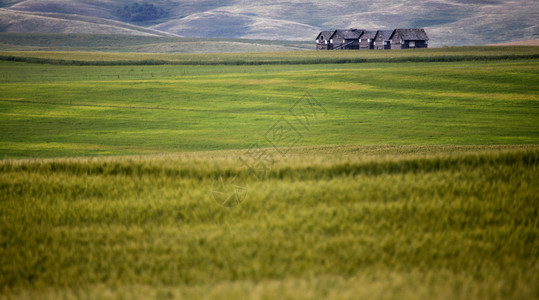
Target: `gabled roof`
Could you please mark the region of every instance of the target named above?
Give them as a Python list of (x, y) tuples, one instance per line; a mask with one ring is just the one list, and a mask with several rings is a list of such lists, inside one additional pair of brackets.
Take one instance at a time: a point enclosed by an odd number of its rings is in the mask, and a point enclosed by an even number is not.
[(317, 37), (316, 38), (317, 41), (320, 37), (321, 36), (325, 37), (326, 40), (329, 40), (331, 36), (332, 36), (335, 31), (335, 30), (331, 31), (321, 31)]
[(378, 30), (376, 35), (375, 37), (376, 39), (380, 37), (383, 41), (389, 41), (392, 34), (394, 30)]
[(353, 29), (337, 29), (330, 38), (332, 38), (336, 35), (338, 34), (342, 36), (345, 39), (359, 39), (359, 38), (364, 31), (365, 30)]
[(362, 35), (360, 36), (362, 40), (363, 39), (374, 39), (376, 35), (377, 32), (375, 31), (364, 31)]
[(395, 29), (393, 33), (390, 38), (391, 39), (395, 35), (399, 35), (402, 40), (423, 40), (428, 41), (429, 39), (424, 30), (425, 29)]

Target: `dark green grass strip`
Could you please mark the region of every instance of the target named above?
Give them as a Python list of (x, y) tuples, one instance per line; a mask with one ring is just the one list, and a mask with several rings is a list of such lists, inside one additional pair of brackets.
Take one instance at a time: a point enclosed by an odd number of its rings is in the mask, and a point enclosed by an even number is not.
[(66, 65), (87, 66), (107, 66), (130, 65), (274, 65), (297, 64), (337, 64), (360, 63), (383, 63), (406, 62), (450, 62), (473, 61), (489, 61), (510, 60), (533, 59), (539, 59), (539, 54), (508, 55), (479, 56), (473, 55), (441, 56), (425, 56), (403, 57), (371, 58), (322, 58), (302, 59), (280, 60), (227, 60), (219, 61), (203, 60), (175, 61), (154, 59), (136, 60), (95, 61), (68, 60), (32, 57), (24, 57), (8, 55), (0, 55), (0, 61), (4, 61), (21, 62), (39, 64)]
[[(446, 157), (440, 156), (402, 159), (396, 160), (355, 162), (351, 163), (336, 163), (329, 166), (320, 165), (284, 167), (278, 166), (264, 174), (266, 178), (291, 179), (328, 179), (345, 176), (392, 174), (459, 170), (463, 168), (478, 168), (488, 166), (533, 166), (539, 164), (539, 148), (526, 151), (471, 154), (454, 157), (450, 156)], [(86, 175), (115, 176), (150, 176), (187, 177), (200, 180), (241, 176), (245, 177), (250, 175), (250, 170), (240, 163), (217, 168), (209, 168), (196, 164), (192, 164), (173, 166), (157, 163), (150, 163), (143, 161), (100, 161), (94, 162), (62, 160), (58, 161), (53, 160), (49, 161), (29, 161), (25, 163), (19, 163), (15, 161), (7, 161), (0, 164), (0, 173), (17, 172), (24, 172), (32, 174), (54, 174), (63, 173), (76, 176)]]

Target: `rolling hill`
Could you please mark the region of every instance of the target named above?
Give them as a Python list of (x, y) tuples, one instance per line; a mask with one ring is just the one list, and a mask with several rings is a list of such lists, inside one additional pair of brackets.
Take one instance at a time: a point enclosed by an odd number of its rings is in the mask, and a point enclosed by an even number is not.
[(51, 33), (73, 33), (102, 34), (117, 34), (147, 36), (176, 36), (176, 35), (152, 29), (112, 20), (94, 17), (60, 13), (14, 11), (5, 9), (0, 9), (0, 25), (5, 31), (12, 32)]
[(14, 32), (115, 34), (170, 37), (174, 36), (212, 38), (234, 38), (312, 41), (319, 30), (350, 27), (371, 29), (420, 27), (426, 29), (431, 39), (431, 46), (489, 44), (536, 39), (539, 35), (539, 3), (534, 0), (507, 1), (495, 0), (429, 0), (407, 1), (381, 0), (343, 1), (299, 0), (286, 1), (208, 0), (158, 0), (154, 1), (138, 0), (100, 0), (96, 1), (82, 0), (0, 0), (0, 32)]

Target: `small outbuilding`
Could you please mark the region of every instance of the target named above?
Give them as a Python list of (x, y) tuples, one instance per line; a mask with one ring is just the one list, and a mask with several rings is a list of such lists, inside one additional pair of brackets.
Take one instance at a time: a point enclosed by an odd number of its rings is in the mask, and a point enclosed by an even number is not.
[(375, 37), (374, 42), (374, 49), (378, 50), (391, 49), (390, 40), (390, 38), (394, 30), (378, 30)]
[(359, 49), (359, 39), (365, 30), (361, 30), (352, 28), (350, 29), (341, 29), (335, 30), (330, 39), (330, 43), (332, 44), (333, 50), (342, 50), (347, 49), (351, 50), (355, 49), (355, 50)]
[(429, 39), (424, 29), (395, 29), (391, 35), (389, 39), (390, 41), (391, 49), (399, 49), (422, 48), (427, 48)]
[(334, 30), (332, 31), (324, 31), (320, 32), (316, 39), (317, 45), (317, 50), (331, 50), (332, 48), (332, 44), (330, 43), (330, 39), (333, 34), (336, 31)]
[(360, 50), (369, 50), (374, 49), (374, 40), (376, 36), (377, 31), (364, 31), (362, 35), (360, 36), (359, 47)]

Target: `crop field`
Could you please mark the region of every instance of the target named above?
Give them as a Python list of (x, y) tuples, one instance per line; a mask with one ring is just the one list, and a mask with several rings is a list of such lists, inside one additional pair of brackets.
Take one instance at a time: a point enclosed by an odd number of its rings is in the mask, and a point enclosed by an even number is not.
[[(244, 149), (255, 143), (267, 148), (273, 145), (264, 136), (281, 118), (290, 119), (292, 128), (297, 129), (295, 146), (305, 146), (347, 144), (536, 144), (538, 140), (539, 61), (535, 58), (485, 61), (324, 64), (230, 65), (150, 65), (76, 66), (6, 62), (0, 63), (0, 154), (3, 158), (166, 153), (180, 151)], [(308, 126), (298, 123), (299, 113), (309, 103), (314, 104)], [(214, 60), (226, 60), (228, 55), (209, 55)], [(334, 56), (340, 58), (358, 54), (345, 52)], [(37, 53), (20, 53), (31, 57)]]
[(338, 51), (297, 51), (275, 52), (240, 53), (200, 54), (131, 53), (115, 53), (75, 51), (70, 52), (62, 51), (0, 51), (0, 61), (15, 61), (72, 65), (161, 65), (165, 64), (174, 65), (233, 65), (312, 64), (383, 62), (435, 62), (501, 60), (530, 59), (539, 59), (539, 47), (535, 46), (523, 47), (506, 46), (470, 47), (457, 47), (426, 49), (416, 49), (409, 51)]
[(381, 299), (539, 299), (539, 59), (539, 47), (508, 48), (487, 47), (420, 51), (389, 51), (363, 56), (355, 52), (317, 52), (195, 55), (29, 52), (0, 53), (0, 75), (0, 299)]

